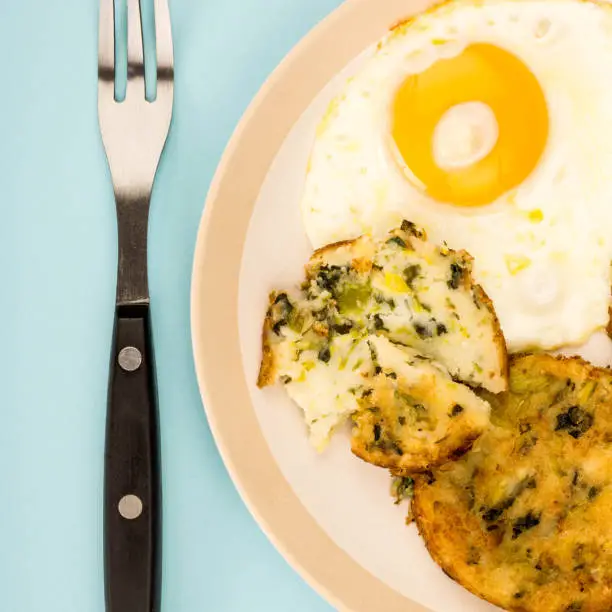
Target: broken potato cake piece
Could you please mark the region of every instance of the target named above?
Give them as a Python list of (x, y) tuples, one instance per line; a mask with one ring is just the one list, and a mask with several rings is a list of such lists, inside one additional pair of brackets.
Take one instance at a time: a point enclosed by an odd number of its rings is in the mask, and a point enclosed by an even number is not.
[[(371, 401), (367, 399), (375, 386), (383, 393), (369, 338), (380, 337), (393, 341), (399, 351), (406, 350), (409, 357), (416, 352), (440, 364), (437, 375), (445, 380), (448, 393), (455, 391), (462, 397), (470, 391), (459, 384), (451, 386), (452, 378), (496, 393), (507, 387), (507, 370), (505, 343), (493, 308), (485, 294), (472, 280), (470, 256), (428, 243), (424, 233), (407, 221), (380, 241), (367, 236), (327, 246), (315, 252), (306, 267), (306, 279), (298, 289), (272, 293), (263, 329), (263, 355), (258, 381), (260, 388), (281, 380), (288, 393), (303, 410), (313, 444), (322, 449), (334, 428)], [(464, 448), (475, 429), (469, 435), (455, 434), (438, 443), (440, 457), (450, 455), (454, 439)], [(384, 462), (378, 455), (365, 450), (367, 443), (364, 438), (362, 456)], [(405, 464), (424, 465), (431, 460), (424, 457), (421, 462), (406, 458)], [(441, 420), (436, 417), (434, 429), (442, 440)], [(432, 415), (442, 408), (432, 404)], [(411, 427), (402, 434), (405, 443)], [(466, 414), (456, 424), (468, 419)]]
[(542, 354), (517, 356), (511, 359), (509, 391), (498, 396), (486, 395), (491, 404), (491, 426), (462, 458), (415, 478), (412, 512), (432, 557), (447, 574), (475, 594), (507, 610), (525, 612), (606, 612), (612, 609), (612, 371), (595, 367), (578, 358), (563, 358)]
[(264, 326), (263, 355), (258, 381), (258, 387), (265, 387), (279, 380), (291, 398), (302, 410), (308, 428), (310, 441), (319, 451), (325, 447), (333, 430), (359, 408), (358, 400), (365, 391), (374, 367), (369, 346), (366, 340), (367, 332), (341, 322), (334, 313), (328, 300), (318, 300), (305, 304), (303, 298), (283, 292), (271, 295), (271, 302)]
[(507, 352), (504, 338), (492, 304), (481, 287), (474, 282), (471, 272), (472, 259), (465, 251), (459, 252), (428, 242), (425, 232), (405, 220), (400, 227), (390, 232), (384, 239), (377, 241), (368, 236), (328, 246), (315, 252), (307, 269), (307, 296), (316, 299), (329, 297), (336, 303), (339, 316), (346, 322), (415, 349), (439, 362), (458, 380), (497, 393), (506, 389), (507, 383)]
[(454, 382), (440, 366), (410, 349), (402, 349), (382, 337), (372, 337), (369, 342), (374, 358), (376, 374), (372, 377), (371, 384), (359, 403), (359, 410), (354, 413), (351, 445), (353, 453), (368, 462), (391, 470), (397, 475), (424, 471), (458, 457), (467, 451), (489, 425), (489, 404), (464, 385)]

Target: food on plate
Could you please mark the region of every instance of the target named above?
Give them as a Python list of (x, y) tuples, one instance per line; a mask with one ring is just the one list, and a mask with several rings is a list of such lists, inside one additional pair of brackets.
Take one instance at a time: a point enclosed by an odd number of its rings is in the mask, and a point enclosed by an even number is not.
[(410, 511), (433, 559), (451, 578), (487, 601), (515, 612), (602, 612), (612, 610), (612, 370), (596, 367), (581, 358), (547, 354), (580, 350), (597, 362), (609, 361), (612, 333), (612, 182), (612, 124), (608, 119), (612, 101), (612, 5), (586, 0), (454, 0), (396, 25), (366, 58), (322, 117), (310, 156), (301, 207), (307, 235), (316, 250), (306, 266), (306, 279), (298, 289), (272, 292), (264, 326), (259, 387), (281, 381), (290, 397), (302, 408), (312, 443), (321, 450), (336, 426), (351, 419), (351, 449), (356, 456), (391, 473), (396, 504), (409, 498)]
[(318, 127), (309, 163), (301, 206), (306, 231), (314, 247), (368, 233), (378, 237), (407, 217), (426, 230), (433, 242), (468, 251), (474, 258), (474, 277), (492, 299), (510, 351), (550, 349), (583, 343), (596, 330), (606, 328), (610, 300), (610, 261), (612, 257), (612, 191), (608, 170), (612, 165), (612, 125), (608, 119), (612, 101), (612, 44), (612, 9), (608, 4), (570, 0), (456, 0), (438, 6), (395, 27), (371, 52), (330, 106)]
[(499, 395), (485, 394), (491, 404), (492, 427), (482, 434), (467, 455), (425, 475), (415, 476), (412, 512), (431, 555), (448, 575), (476, 594), (505, 609), (523, 612), (603, 612), (612, 609), (612, 371), (595, 367), (578, 358), (563, 358), (542, 354), (511, 357), (509, 391)]
[(407, 220), (377, 241), (366, 234), (355, 240), (331, 245), (315, 252), (307, 269), (310, 282), (307, 290), (312, 298), (333, 301), (340, 323), (368, 329), (435, 359), (459, 380), (497, 392), (506, 388), (506, 347), (492, 304), (480, 286), (474, 284), (471, 273), (471, 257), (463, 251), (456, 252), (428, 241), (424, 232)]
[(391, 494), (395, 501), (394, 502), (396, 506), (407, 500), (411, 500), (413, 496), (414, 480), (411, 476), (393, 476), (391, 483)]
[[(320, 335), (311, 328), (304, 333), (291, 331), (286, 327), (277, 328), (281, 334), (287, 334), (282, 338), (275, 338), (274, 325), (265, 332), (270, 342), (264, 350), (268, 357), (264, 357), (258, 383), (261, 388), (278, 380), (282, 383), (289, 396), (302, 410), (309, 432), (309, 438), (314, 447), (321, 450), (325, 447), (333, 430), (358, 408), (358, 399), (366, 389), (367, 377), (373, 373), (373, 366), (367, 341), (360, 335), (333, 335), (329, 338)], [(315, 320), (310, 318), (307, 310), (305, 320), (314, 324)]]
[(458, 380), (496, 392), (507, 388), (507, 369), (505, 345), (491, 304), (484, 292), (471, 280), (469, 256), (428, 242), (424, 233), (406, 220), (402, 225), (378, 241), (365, 235), (355, 240), (328, 246), (315, 252), (306, 268), (306, 279), (299, 289), (272, 293), (263, 331), (263, 355), (258, 382), (260, 388), (280, 380), (291, 397), (303, 410), (313, 444), (320, 448), (325, 444), (332, 429), (356, 411), (372, 377), (377, 371), (370, 336), (381, 336), (395, 342), (399, 352), (406, 346), (436, 362)]
[(377, 369), (359, 403), (359, 409), (353, 414), (352, 452), (371, 464), (409, 474), (425, 471), (464, 454), (489, 425), (489, 404), (480, 398), (467, 386), (454, 382), (446, 371), (435, 363), (412, 350), (398, 347), (385, 338), (373, 336), (369, 341)]
[(507, 384), (506, 346), (493, 306), (481, 287), (474, 283), (471, 272), (472, 258), (464, 251), (457, 252), (428, 242), (423, 231), (405, 222), (400, 229), (393, 230), (388, 238), (378, 248), (371, 277), (371, 285), (379, 299), (379, 308), (374, 323), (392, 340), (412, 347), (437, 360), (457, 379), (496, 392), (504, 390)]

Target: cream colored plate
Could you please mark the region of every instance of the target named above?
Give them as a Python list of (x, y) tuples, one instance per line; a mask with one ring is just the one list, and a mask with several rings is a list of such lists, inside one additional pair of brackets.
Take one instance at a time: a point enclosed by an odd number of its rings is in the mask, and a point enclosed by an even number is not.
[(196, 369), (204, 404), (221, 454), (245, 502), (275, 545), (300, 573), (338, 609), (359, 612), (413, 612), (430, 609), (439, 612), (482, 612), (496, 609), (471, 595), (445, 576), (430, 559), (414, 527), (404, 525), (405, 508), (395, 507), (389, 494), (389, 478), (386, 472), (361, 462), (350, 454), (347, 432), (340, 432), (326, 452), (319, 456), (308, 443), (300, 413), (280, 389), (257, 390), (255, 383), (260, 356), (260, 332), (269, 290), (299, 279), (310, 249), (301, 225), (299, 201), (308, 156), (317, 122), (332, 96), (390, 25), (428, 6), (424, 0), (348, 0), (299, 44), (265, 84), (241, 121), (222, 159), (207, 200), (197, 242), (192, 282), (192, 332)]

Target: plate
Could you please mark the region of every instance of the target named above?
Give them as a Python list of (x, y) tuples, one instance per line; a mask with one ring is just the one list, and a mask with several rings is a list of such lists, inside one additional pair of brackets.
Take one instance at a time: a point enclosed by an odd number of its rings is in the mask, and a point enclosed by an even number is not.
[(475, 597), (445, 576), (430, 558), (414, 526), (405, 526), (406, 508), (392, 504), (389, 475), (351, 455), (347, 432), (339, 432), (321, 455), (310, 446), (300, 411), (280, 388), (258, 390), (255, 384), (260, 357), (261, 326), (270, 289), (298, 281), (311, 250), (301, 223), (299, 203), (308, 158), (316, 126), (330, 100), (390, 26), (429, 7), (427, 0), (348, 0), (295, 47), (262, 88), (240, 122), (224, 154), (208, 195), (198, 237), (193, 268), (191, 314), (194, 360), (203, 401), (215, 439), (230, 474), (249, 509), (273, 543), (300, 574), (338, 609), (358, 612), (393, 611), (484, 612), (497, 609)]

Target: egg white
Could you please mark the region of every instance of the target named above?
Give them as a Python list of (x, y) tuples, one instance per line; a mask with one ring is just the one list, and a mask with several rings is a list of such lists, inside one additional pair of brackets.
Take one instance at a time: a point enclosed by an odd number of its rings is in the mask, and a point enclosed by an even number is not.
[[(307, 235), (315, 247), (370, 232), (378, 236), (406, 218), (425, 228), (433, 242), (446, 241), (451, 248), (466, 249), (474, 258), (474, 276), (492, 299), (510, 351), (537, 347), (547, 349), (583, 343), (595, 330), (606, 326), (610, 301), (612, 240), (612, 11), (608, 5), (570, 0), (466, 0), (457, 0), (416, 18), (402, 34), (392, 33), (377, 46), (331, 105), (317, 132), (310, 160), (301, 207)], [(424, 70), (439, 58), (453, 57), (474, 42), (492, 43), (513, 53), (523, 61), (535, 75), (545, 95), (550, 118), (549, 140), (540, 163), (527, 180), (489, 205), (464, 209), (427, 198), (416, 181), (408, 180), (394, 158), (390, 144), (390, 108), (395, 92), (407, 75)]]

